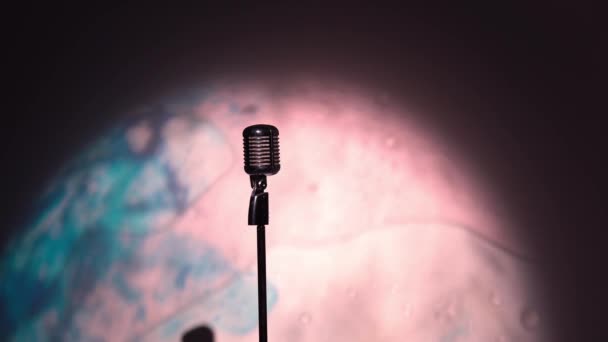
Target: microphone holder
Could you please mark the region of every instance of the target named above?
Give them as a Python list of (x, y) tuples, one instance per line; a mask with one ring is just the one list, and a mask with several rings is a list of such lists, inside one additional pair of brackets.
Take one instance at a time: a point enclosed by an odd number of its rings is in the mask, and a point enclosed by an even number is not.
[(268, 225), (268, 193), (264, 192), (267, 185), (267, 180), (265, 175), (250, 175), (250, 182), (253, 190), (250, 199), (248, 218), (248, 225)]
[(267, 312), (266, 279), (265, 237), (265, 225), (268, 224), (268, 193), (264, 192), (267, 185), (266, 179), (266, 175), (250, 175), (250, 181), (253, 190), (250, 199), (248, 218), (248, 225), (257, 225), (257, 255), (258, 277), (258, 303), (259, 325), (259, 342), (267, 342)]

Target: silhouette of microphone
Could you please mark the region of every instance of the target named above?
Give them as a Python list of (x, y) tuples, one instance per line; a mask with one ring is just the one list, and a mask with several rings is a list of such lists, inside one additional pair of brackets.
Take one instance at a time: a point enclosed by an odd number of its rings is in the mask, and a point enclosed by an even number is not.
[(250, 183), (253, 190), (250, 199), (248, 218), (248, 225), (257, 225), (257, 254), (258, 276), (258, 301), (259, 323), (259, 342), (267, 342), (267, 315), (266, 282), (265, 239), (265, 227), (268, 223), (268, 193), (264, 192), (267, 185), (266, 176), (277, 174), (280, 169), (278, 129), (270, 125), (252, 125), (243, 130), (244, 148), (244, 171), (250, 175)]

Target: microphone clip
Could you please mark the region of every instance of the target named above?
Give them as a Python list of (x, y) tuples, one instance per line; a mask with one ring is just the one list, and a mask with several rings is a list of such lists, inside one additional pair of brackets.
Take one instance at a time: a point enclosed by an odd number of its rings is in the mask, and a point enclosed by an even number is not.
[(268, 203), (268, 193), (264, 192), (267, 185), (266, 175), (250, 175), (250, 182), (253, 190), (250, 199), (248, 217), (248, 225), (253, 225), (257, 226), (262, 225), (267, 225), (268, 223), (269, 210)]

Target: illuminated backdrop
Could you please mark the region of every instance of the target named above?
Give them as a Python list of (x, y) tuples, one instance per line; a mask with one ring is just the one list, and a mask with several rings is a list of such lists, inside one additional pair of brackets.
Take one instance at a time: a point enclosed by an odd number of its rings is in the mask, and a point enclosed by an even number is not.
[(33, 209), (29, 225), (11, 241), (2, 259), (0, 335), (19, 341), (176, 341), (186, 329), (199, 324), (211, 325), (219, 342), (257, 340), (257, 298), (255, 260), (255, 230), (247, 225), (246, 214), (250, 190), (248, 177), (242, 170), (242, 128), (259, 122), (275, 125), (281, 132), (282, 171), (269, 179), (270, 221), (267, 232), (269, 340), (283, 341), (537, 341), (542, 335), (538, 327), (541, 308), (530, 281), (534, 269), (508, 220), (496, 213), (501, 199), (471, 173), (450, 142), (433, 133), (387, 91), (304, 75), (284, 81), (223, 80), (128, 111), (110, 132), (102, 132), (50, 179)]

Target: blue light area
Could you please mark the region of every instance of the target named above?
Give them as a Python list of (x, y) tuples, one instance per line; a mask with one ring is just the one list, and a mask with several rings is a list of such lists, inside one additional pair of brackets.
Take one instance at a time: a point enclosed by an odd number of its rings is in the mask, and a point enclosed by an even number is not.
[(175, 287), (180, 289), (184, 289), (186, 281), (188, 277), (192, 267), (189, 265), (185, 265), (179, 269), (176, 277), (175, 278)]
[(140, 322), (146, 319), (146, 311), (144, 307), (142, 306), (138, 306), (134, 319), (136, 320), (134, 321)]
[(163, 242), (149, 254), (139, 254), (137, 264), (139, 265), (133, 272), (144, 272), (149, 269), (159, 270), (166, 276), (166, 280), (155, 287), (155, 298), (158, 304), (162, 304), (173, 297), (177, 293), (183, 291), (189, 284), (196, 293), (205, 293), (211, 290), (215, 290), (215, 286), (224, 280), (234, 276), (238, 272), (223, 258), (219, 252), (205, 242), (177, 236), (173, 234), (167, 234), (161, 238)]
[(125, 277), (121, 275), (117, 275), (113, 277), (113, 284), (115, 289), (120, 295), (124, 301), (131, 303), (138, 303), (142, 298), (141, 292), (138, 292), (130, 285)]
[[(204, 324), (210, 325), (214, 328), (239, 336), (243, 336), (255, 330), (258, 325), (258, 303), (256, 278), (244, 275), (240, 273), (229, 284), (193, 300), (191, 304), (177, 312), (169, 318), (156, 326), (145, 334), (134, 339), (138, 341), (157, 341), (161, 340), (172, 341), (177, 341), (181, 333), (189, 327)], [(267, 305), (269, 312), (278, 303), (278, 290), (271, 284), (267, 284)]]
[(173, 319), (163, 326), (163, 332), (162, 334), (168, 338), (173, 337), (180, 334), (181, 331), (183, 330), (184, 324), (181, 320)]
[[(258, 322), (258, 308), (257, 285), (253, 279), (248, 280), (242, 277), (228, 286), (222, 289), (216, 294), (218, 300), (213, 302), (208, 305), (218, 311), (213, 320), (214, 326), (237, 335), (244, 335), (257, 328)], [(278, 292), (272, 284), (267, 284), (267, 306), (269, 312), (278, 301)]]
[[(125, 136), (129, 126), (122, 126), (109, 132), (63, 168), (54, 178), (35, 205), (35, 216), (19, 236), (12, 240), (0, 259), (0, 300), (3, 304), (0, 310), (0, 336), (7, 340), (18, 341), (104, 341), (99, 337), (90, 335), (87, 330), (87, 324), (102, 317), (102, 321), (110, 325), (113, 317), (111, 310), (103, 305), (85, 305), (85, 300), (99, 287), (111, 289), (132, 312), (134, 321), (145, 321), (151, 309), (142, 304), (144, 292), (159, 289), (157, 306), (190, 288), (201, 292), (212, 293), (225, 291), (216, 285), (223, 279), (239, 273), (212, 246), (185, 236), (176, 236), (170, 226), (159, 226), (157, 222), (161, 214), (179, 215), (185, 211), (194, 199), (201, 195), (212, 181), (202, 179), (194, 186), (183, 184), (177, 179), (175, 167), (162, 161), (156, 152), (164, 145), (160, 132), (165, 122), (173, 116), (158, 107), (145, 118), (153, 127), (152, 142), (144, 152), (136, 153), (130, 149)], [(244, 292), (239, 299), (227, 300), (206, 309), (210, 313), (216, 312), (222, 318), (217, 322), (218, 328), (237, 334), (254, 329), (257, 321), (256, 310), (249, 310), (245, 316), (237, 308), (257, 305), (255, 287), (248, 286), (239, 288)], [(168, 275), (162, 284), (147, 284), (145, 288), (138, 287), (131, 277), (153, 271)], [(152, 251), (143, 248), (149, 241), (162, 242)], [(133, 196), (133, 189), (145, 185), (149, 191)], [(155, 181), (152, 187), (146, 177), (154, 177)], [(131, 238), (124, 240), (125, 233), (130, 234)], [(193, 124), (206, 124), (194, 120)], [(51, 312), (54, 319), (47, 319)], [(269, 289), (269, 298), (274, 298)]]

